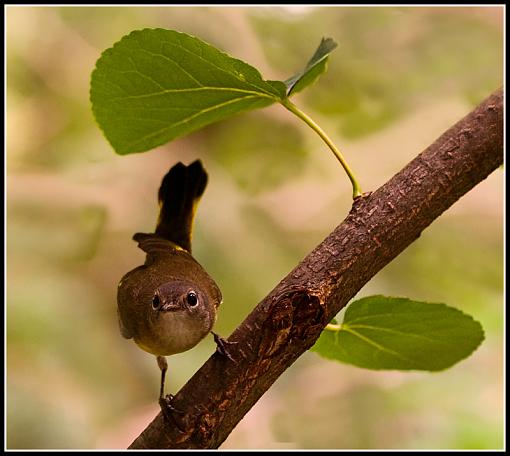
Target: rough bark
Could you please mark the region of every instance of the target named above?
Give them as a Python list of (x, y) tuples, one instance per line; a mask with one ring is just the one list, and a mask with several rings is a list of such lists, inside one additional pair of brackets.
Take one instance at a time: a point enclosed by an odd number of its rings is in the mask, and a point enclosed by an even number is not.
[(173, 404), (182, 414), (174, 413), (174, 422), (165, 421), (160, 412), (129, 448), (217, 448), (243, 417), (280, 375), (304, 352), (312, 346), (326, 325), (373, 276), (415, 240), (426, 227), (463, 195), (503, 163), (503, 92), (498, 90), (445, 133), (377, 191), (357, 199), (345, 220), (292, 271), (257, 306), (228, 339), (236, 344), (228, 346), (235, 363), (215, 352), (176, 395)]

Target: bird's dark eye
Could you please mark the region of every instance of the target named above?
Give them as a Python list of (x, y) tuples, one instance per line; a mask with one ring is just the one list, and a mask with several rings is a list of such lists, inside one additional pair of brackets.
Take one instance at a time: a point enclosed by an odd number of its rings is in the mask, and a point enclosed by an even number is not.
[(198, 299), (197, 294), (193, 291), (189, 291), (186, 298), (189, 306), (193, 306), (197, 305), (198, 301)]
[(154, 309), (158, 309), (160, 305), (160, 299), (158, 295), (156, 294), (155, 294), (152, 300), (152, 306)]

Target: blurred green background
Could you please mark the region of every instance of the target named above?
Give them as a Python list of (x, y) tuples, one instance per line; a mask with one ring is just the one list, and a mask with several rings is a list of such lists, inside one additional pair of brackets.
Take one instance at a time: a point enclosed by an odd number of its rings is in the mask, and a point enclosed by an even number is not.
[[(126, 448), (158, 411), (159, 372), (154, 358), (120, 336), (116, 316), (116, 286), (122, 275), (145, 260), (130, 237), (137, 231), (152, 231), (157, 217), (156, 193), (163, 175), (174, 162), (202, 158), (211, 178), (197, 215), (194, 236), (194, 255), (220, 284), (225, 300), (215, 329), (227, 337), (261, 299), (347, 215), (351, 202), (349, 181), (331, 153), (313, 132), (279, 105), (237, 116), (147, 153), (121, 157), (114, 153), (93, 121), (88, 96), (90, 74), (100, 53), (130, 31), (147, 27), (165, 27), (190, 33), (259, 68), (266, 79), (285, 79), (305, 65), (323, 36), (332, 36), (339, 44), (321, 81), (293, 99), (334, 138), (366, 191), (376, 189), (500, 85), (503, 79), (503, 7), (56, 7), (6, 6), (7, 67), (7, 448)], [(225, 441), (222, 448), (406, 448), (491, 449), (503, 447), (503, 171), (499, 169), (446, 212), (412, 245), (362, 289), (358, 295), (383, 294), (447, 303), (471, 314), (485, 327), (486, 339), (474, 355), (443, 373), (374, 372), (328, 361), (307, 352), (274, 384)], [(209, 337), (191, 351), (169, 358), (168, 392), (176, 392), (215, 349)]]

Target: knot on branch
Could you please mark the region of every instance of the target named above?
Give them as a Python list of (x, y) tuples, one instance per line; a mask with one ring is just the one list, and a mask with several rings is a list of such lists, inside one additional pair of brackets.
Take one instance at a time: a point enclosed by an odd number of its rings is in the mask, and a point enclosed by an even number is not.
[(307, 289), (298, 287), (291, 287), (274, 297), (269, 307), (264, 328), (265, 332), (271, 333), (271, 337), (263, 337), (259, 349), (260, 358), (265, 359), (279, 357), (287, 350), (289, 345), (293, 344), (305, 349), (309, 348), (315, 341), (326, 324), (325, 317), (325, 309), (323, 303), (317, 294)]

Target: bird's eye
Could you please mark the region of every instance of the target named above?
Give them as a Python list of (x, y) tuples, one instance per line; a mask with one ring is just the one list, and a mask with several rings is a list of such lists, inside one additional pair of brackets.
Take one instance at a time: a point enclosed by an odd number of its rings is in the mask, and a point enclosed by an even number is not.
[(160, 299), (158, 295), (156, 294), (155, 294), (152, 300), (152, 306), (154, 309), (158, 309), (160, 305)]
[(197, 294), (193, 291), (189, 291), (186, 297), (188, 305), (193, 307), (193, 306), (197, 305), (198, 301), (198, 299)]

